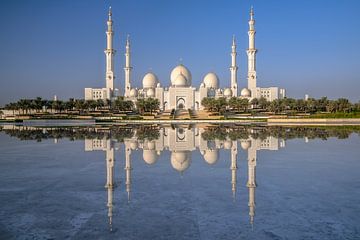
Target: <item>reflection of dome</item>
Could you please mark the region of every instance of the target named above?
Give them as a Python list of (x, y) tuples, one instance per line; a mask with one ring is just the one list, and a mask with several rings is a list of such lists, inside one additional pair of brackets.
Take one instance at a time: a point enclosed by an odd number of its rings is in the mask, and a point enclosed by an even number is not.
[(250, 97), (251, 95), (251, 93), (249, 89), (245, 88), (244, 87), (241, 91), (241, 96), (246, 97)]
[(154, 164), (157, 161), (158, 157), (158, 156), (155, 150), (143, 150), (143, 159), (146, 163), (152, 165), (150, 164)]
[(136, 150), (138, 147), (138, 143), (135, 141), (134, 141), (130, 143), (130, 147), (132, 150)]
[(180, 172), (183, 172), (190, 166), (191, 162), (191, 158), (189, 153), (185, 151), (181, 151), (177, 152), (172, 152), (171, 155), (171, 164), (174, 169)]
[(211, 72), (209, 73), (204, 77), (203, 81), (205, 85), (205, 87), (210, 88), (212, 88), (217, 89), (219, 84), (219, 80), (216, 74)]
[(186, 87), (187, 85), (187, 81), (184, 75), (180, 73), (176, 78), (174, 83), (173, 85), (177, 87)]
[(231, 149), (232, 145), (232, 141), (228, 140), (225, 141), (223, 147), (224, 145), (224, 149)]
[(184, 65), (180, 64), (172, 70), (170, 78), (171, 80), (171, 84), (174, 85), (175, 85), (175, 81), (178, 75), (181, 74), (185, 77), (186, 81), (186, 85), (189, 86), (191, 85), (192, 77), (190, 72)]
[(241, 145), (242, 149), (247, 150), (250, 146), (251, 148), (251, 141), (249, 140), (244, 140), (246, 141), (241, 141)]
[(204, 156), (203, 154), (204, 158), (204, 159), (208, 164), (212, 165), (216, 163), (218, 159), (219, 155), (218, 149), (213, 149), (215, 150), (206, 150)]
[(149, 88), (146, 93), (147, 97), (154, 97), (155, 96), (155, 92), (153, 88)]
[(129, 94), (131, 98), (132, 97), (137, 97), (138, 96), (138, 92), (137, 89), (133, 89), (135, 88), (131, 89)]
[(151, 141), (152, 142), (147, 142), (147, 146), (149, 150), (154, 150), (155, 148), (155, 142)]
[(224, 91), (224, 96), (227, 97), (231, 97), (232, 95), (232, 90), (230, 88), (226, 88)]
[(156, 75), (152, 73), (147, 73), (143, 78), (142, 84), (143, 82), (143, 88), (154, 88), (156, 87), (158, 83), (158, 79)]

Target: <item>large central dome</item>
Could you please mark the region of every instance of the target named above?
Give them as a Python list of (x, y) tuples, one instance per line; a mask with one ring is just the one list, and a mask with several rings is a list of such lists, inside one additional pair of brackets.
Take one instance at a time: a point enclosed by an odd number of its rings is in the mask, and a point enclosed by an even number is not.
[(185, 78), (186, 82), (187, 83), (183, 86), (191, 86), (192, 82), (192, 78), (191, 73), (184, 65), (181, 64), (177, 66), (172, 70), (170, 77), (171, 81), (171, 83), (174, 87), (175, 86), (177, 82), (176, 80), (178, 79), (179, 82), (178, 76), (181, 74)]

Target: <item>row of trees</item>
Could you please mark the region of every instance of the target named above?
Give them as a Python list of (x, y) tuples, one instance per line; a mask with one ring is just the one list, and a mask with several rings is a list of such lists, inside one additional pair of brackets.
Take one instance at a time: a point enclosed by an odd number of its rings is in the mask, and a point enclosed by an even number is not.
[[(9, 110), (18, 111), (22, 112), (22, 114), (28, 114), (32, 110), (37, 112), (50, 111), (62, 112), (65, 111), (87, 111), (104, 110), (119, 111), (117, 112), (126, 111), (135, 111), (135, 106), (133, 102), (126, 100), (122, 97), (119, 97), (113, 101), (107, 100), (93, 100), (75, 99), (71, 98), (67, 101), (55, 100), (46, 100), (39, 97), (33, 99), (20, 99), (19, 101), (6, 104), (5, 109)], [(158, 99), (149, 98), (145, 99), (139, 99), (137, 103), (137, 107), (140, 112), (148, 112), (152, 113), (159, 109), (160, 104)]]
[(284, 112), (310, 113), (321, 112), (345, 112), (360, 112), (360, 102), (353, 104), (347, 99), (343, 98), (340, 98), (336, 100), (330, 100), (325, 97), (319, 99), (309, 98), (308, 100), (300, 99), (287, 98), (268, 101), (264, 97), (258, 98), (260, 99), (255, 98), (250, 101), (245, 98), (233, 97), (229, 99), (223, 98), (204, 98), (201, 103), (208, 111), (213, 112), (217, 112), (222, 113), (227, 110), (237, 112), (247, 112), (249, 108), (256, 110), (260, 110), (277, 113)]

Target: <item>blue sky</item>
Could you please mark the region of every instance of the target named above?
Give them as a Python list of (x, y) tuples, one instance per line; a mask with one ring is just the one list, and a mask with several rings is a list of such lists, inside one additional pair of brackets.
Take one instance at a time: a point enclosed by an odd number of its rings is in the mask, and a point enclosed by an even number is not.
[(222, 88), (230, 84), (230, 49), (232, 34), (236, 35), (238, 48), (239, 82), (240, 88), (246, 87), (246, 76), (247, 60), (245, 51), (247, 47), (248, 13), (251, 5), (255, 7), (257, 58), (258, 87), (278, 86), (286, 88), (288, 97), (302, 98), (306, 93), (314, 97), (328, 96), (330, 98), (346, 97), (353, 101), (360, 101), (360, 1), (353, 0), (195, 0), (172, 1), (168, 0), (129, 0), (115, 1), (86, 0), (80, 1), (64, 0), (60, 1), (38, 0), (28, 1), (24, 0), (0, 1), (0, 106), (20, 98), (32, 98), (38, 96), (51, 99), (55, 93), (60, 99), (83, 98), (84, 87), (101, 87), (105, 85), (104, 75), (105, 57), (103, 51), (105, 47), (105, 31), (108, 6), (112, 5), (115, 33), (114, 46), (117, 51), (115, 61), (116, 86), (123, 91), (124, 71), (124, 47), (126, 35), (130, 33), (132, 46), (133, 86), (141, 87), (141, 78), (151, 69), (159, 78), (163, 86), (169, 85), (169, 77), (171, 69), (178, 64), (180, 57), (193, 74), (193, 85), (198, 86), (207, 72), (212, 71), (217, 72)]

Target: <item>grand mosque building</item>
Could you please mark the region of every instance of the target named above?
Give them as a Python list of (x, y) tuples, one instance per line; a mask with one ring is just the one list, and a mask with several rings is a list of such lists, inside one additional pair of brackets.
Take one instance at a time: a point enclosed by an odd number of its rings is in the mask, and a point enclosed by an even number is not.
[[(159, 100), (161, 110), (183, 109), (202, 110), (203, 106), (201, 104), (202, 98), (211, 97), (217, 98), (222, 97), (228, 98), (237, 97), (250, 99), (263, 97), (270, 101), (283, 98), (285, 97), (285, 90), (278, 87), (274, 87), (262, 88), (257, 86), (256, 64), (255, 31), (254, 9), (251, 7), (248, 33), (249, 37), (249, 46), (247, 50), (248, 62), (247, 87), (243, 88), (239, 92), (237, 74), (238, 69), (237, 62), (237, 47), (235, 37), (232, 40), (231, 53), (230, 78), (230, 87), (222, 88), (219, 87), (219, 79), (216, 73), (211, 72), (206, 74), (199, 87), (192, 86), (192, 76), (190, 70), (185, 66), (181, 64), (177, 66), (171, 71), (170, 78), (170, 85), (166, 87), (162, 86), (156, 74), (152, 72), (146, 73), (142, 80), (142, 87), (136, 87), (132, 85), (132, 73), (130, 41), (129, 36), (126, 41), (125, 64), (124, 70), (125, 72), (125, 82), (124, 97), (136, 103), (137, 100), (143, 98), (155, 98)], [(113, 48), (113, 27), (112, 12), (110, 7), (108, 16), (106, 36), (107, 34), (107, 48), (105, 49), (106, 61), (106, 84), (105, 88), (85, 88), (85, 100), (112, 99), (119, 95), (114, 87), (115, 74), (114, 73), (114, 56), (116, 51)]]

